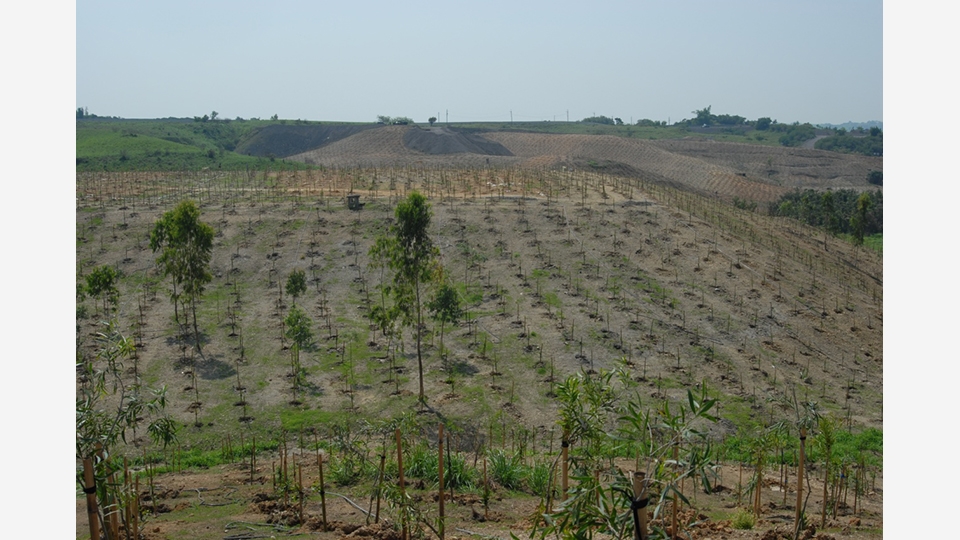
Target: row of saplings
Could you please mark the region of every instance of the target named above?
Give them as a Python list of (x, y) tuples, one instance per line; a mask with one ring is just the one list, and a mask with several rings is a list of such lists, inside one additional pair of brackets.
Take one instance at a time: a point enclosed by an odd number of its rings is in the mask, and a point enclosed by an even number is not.
[[(676, 538), (685, 531), (710, 526), (695, 509), (697, 492), (712, 493), (722, 490), (717, 462), (730, 458), (742, 464), (736, 490), (737, 501), (750, 509), (737, 512), (731, 526), (748, 529), (763, 512), (760, 496), (771, 463), (779, 464), (786, 507), (787, 464), (797, 465), (796, 516), (789, 538), (809, 537), (816, 520), (824, 527), (828, 515), (835, 518), (853, 490), (853, 512), (868, 486), (867, 474), (875, 464), (876, 454), (860, 451), (855, 459), (837, 459), (835, 446), (841, 431), (837, 420), (817, 414), (815, 404), (794, 404), (800, 438), (790, 436), (784, 423), (714, 446), (701, 428), (718, 419), (710, 413), (716, 404), (702, 384), (698, 395), (688, 391), (685, 404), (658, 403), (655, 412), (644, 408), (639, 398), (628, 398), (635, 383), (622, 371), (572, 375), (557, 387), (560, 441), (536, 441), (536, 432), (514, 428), (508, 437), (506, 423), (491, 422), (487, 430), (424, 424), (413, 414), (372, 425), (334, 425), (322, 438), (316, 429), (299, 433), (299, 454), (290, 450), (286, 434), (271, 444), (228, 440), (220, 446), (220, 462), (242, 459), (250, 474), (248, 483), (264, 482), (266, 469), (256, 461), (259, 453), (276, 449), (280, 457), (270, 465), (272, 493), (258, 495), (254, 503), (278, 527), (304, 526), (330, 530), (346, 526), (327, 519), (327, 497), (342, 497), (366, 516), (365, 522), (387, 537), (446, 536), (445, 502), (482, 506), (482, 513), (472, 508), (473, 520), (496, 520), (500, 515), (489, 510), (495, 491), (526, 491), (540, 498), (535, 514), (533, 533), (541, 537), (558, 534), (589, 538), (600, 535), (618, 538)], [(81, 485), (88, 491), (92, 538), (100, 538), (101, 523), (105, 538), (137, 538), (141, 497), (148, 501), (142, 513), (163, 509), (152, 489), (155, 467), (131, 474), (126, 460), (101, 454), (85, 464)], [(816, 460), (825, 466), (821, 508), (807, 510), (812, 490), (801, 473)], [(331, 485), (348, 486), (369, 482), (369, 500), (354, 500), (327, 490)], [(303, 511), (307, 499), (320, 495), (321, 516), (310, 516)], [(629, 474), (614, 464), (615, 458), (635, 460), (635, 473)], [(156, 460), (145, 453), (133, 466)], [(413, 433), (420, 437), (420, 444), (404, 444)], [(140, 477), (144, 475), (148, 488), (140, 492)], [(744, 480), (743, 464), (752, 470)], [(808, 430), (815, 444), (806, 444)], [(805, 460), (808, 449), (813, 459)], [(474, 433), (488, 431), (487, 437)]]

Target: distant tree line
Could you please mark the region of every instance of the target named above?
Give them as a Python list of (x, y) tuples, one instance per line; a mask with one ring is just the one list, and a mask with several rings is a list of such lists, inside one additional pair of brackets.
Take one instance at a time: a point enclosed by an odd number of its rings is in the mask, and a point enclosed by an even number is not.
[(770, 129), (779, 132), (783, 132), (779, 139), (780, 145), (791, 147), (796, 147), (802, 145), (803, 143), (816, 137), (816, 129), (811, 124), (807, 123), (801, 124), (795, 123), (791, 125), (779, 124), (771, 124)]
[(865, 137), (861, 136), (859, 137), (850, 135), (842, 128), (838, 130), (836, 135), (826, 137), (816, 142), (815, 148), (830, 151), (860, 154), (872, 156), (883, 156), (883, 134), (881, 129), (874, 127), (869, 130), (869, 135)]
[(746, 118), (738, 115), (730, 115), (726, 114), (720, 115), (716, 115), (711, 112), (711, 106), (708, 106), (703, 109), (693, 111), (695, 118), (685, 121), (688, 126), (700, 127), (704, 126), (708, 127), (713, 126), (728, 126), (743, 125), (747, 123)]
[(622, 119), (618, 118), (612, 118), (601, 115), (599, 116), (595, 116), (587, 117), (579, 121), (582, 123), (591, 123), (609, 125), (623, 125)]
[(396, 125), (405, 125), (412, 124), (415, 122), (411, 119), (403, 116), (393, 117), (382, 115), (377, 115), (377, 124)]
[(770, 215), (794, 218), (813, 226), (827, 229), (831, 233), (838, 233), (868, 236), (883, 232), (883, 217), (882, 192), (878, 190), (861, 192), (850, 189), (833, 190), (824, 192), (807, 189), (794, 191), (784, 195), (775, 203), (769, 207)]

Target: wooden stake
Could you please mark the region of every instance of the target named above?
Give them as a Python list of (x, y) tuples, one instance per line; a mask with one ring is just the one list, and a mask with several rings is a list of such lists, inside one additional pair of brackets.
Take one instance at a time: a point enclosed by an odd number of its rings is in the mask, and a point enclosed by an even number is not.
[(380, 497), (382, 486), (382, 482), (384, 473), (385, 461), (385, 455), (381, 453), (380, 460), (380, 465), (377, 488), (376, 491), (376, 504), (375, 517), (374, 522), (379, 524), (380, 501)]
[(561, 476), (561, 488), (564, 501), (567, 497), (568, 487), (568, 452), (569, 442), (567, 439), (569, 433), (564, 432), (562, 441), (561, 460), (562, 471)]
[(84, 491), (86, 495), (87, 511), (91, 539), (98, 540), (100, 537), (100, 525), (96, 494), (96, 487), (94, 479), (94, 470), (93, 461), (90, 457), (83, 460), (84, 476)]
[(395, 429), (395, 435), (397, 446), (398, 466), (399, 482), (401, 505), (401, 521), (402, 527), (401, 536), (401, 540), (409, 540), (406, 517), (403, 506), (405, 506), (405, 495), (404, 484), (401, 434), (400, 429)]
[[(679, 537), (678, 522), (678, 497), (675, 492), (673, 499), (672, 508), (672, 517), (671, 521), (672, 525), (672, 533), (671, 535), (674, 540)], [(673, 459), (675, 464), (678, 463), (678, 446), (675, 441), (673, 448)]]
[(138, 539), (140, 538), (139, 531), (139, 517), (140, 513), (139, 506), (139, 475), (134, 478), (133, 516), (133, 536)]
[[(485, 456), (483, 463), (483, 477), (484, 487), (485, 493), (488, 493), (489, 486), (488, 482), (487, 473), (487, 461)], [(488, 503), (486, 500), (484, 503), (484, 516), (485, 520), (489, 519), (488, 510)]]
[(303, 520), (304, 494), (302, 476), (302, 463), (296, 463), (297, 472), (298, 478), (298, 483), (299, 511), (299, 518), (302, 523)]
[(634, 535), (634, 540), (647, 540), (647, 522), (648, 512), (646, 508), (647, 504), (647, 483), (645, 477), (645, 472), (639, 471), (635, 471), (633, 477), (633, 483), (634, 503), (632, 506), (634, 514), (634, 522), (635, 526)]
[(797, 501), (795, 515), (795, 536), (799, 529), (801, 521), (802, 494), (803, 490), (803, 480), (804, 470), (806, 430), (805, 428), (800, 428), (800, 438), (799, 436), (800, 446), (797, 476)]
[(444, 500), (445, 496), (444, 483), (444, 464), (443, 441), (443, 424), (440, 424), (438, 438), (438, 465), (439, 487), (438, 491), (439, 499), (439, 534), (440, 540), (444, 540), (444, 521), (445, 515)]
[(323, 462), (322, 455), (318, 454), (317, 458), (318, 460), (319, 484), (320, 489), (322, 516), (322, 522), (325, 526), (327, 523), (327, 519), (325, 499), (324, 479), (323, 470)]

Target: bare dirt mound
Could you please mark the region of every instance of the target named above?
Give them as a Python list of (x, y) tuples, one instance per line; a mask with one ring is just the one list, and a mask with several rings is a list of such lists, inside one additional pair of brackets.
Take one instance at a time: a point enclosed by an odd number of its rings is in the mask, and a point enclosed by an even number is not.
[(844, 188), (867, 189), (866, 176), (872, 170), (882, 170), (882, 158), (850, 155), (814, 150), (692, 140), (636, 140), (612, 136), (507, 132), (481, 132), (443, 127), (386, 126), (365, 130), (313, 149), (289, 156), (294, 160), (330, 167), (355, 167), (506, 168), (559, 169), (563, 167), (638, 178), (729, 200), (737, 198), (765, 203), (773, 202), (790, 190), (800, 188)]
[(432, 155), (466, 153), (497, 156), (510, 156), (514, 155), (509, 150), (499, 143), (491, 141), (476, 133), (441, 127), (423, 129), (414, 127), (407, 130), (403, 137), (404, 145), (409, 149)]
[(834, 188), (865, 189), (873, 187), (866, 181), (869, 171), (883, 169), (883, 158), (800, 148), (791, 148), (697, 140), (650, 140), (651, 145), (671, 153), (699, 159), (711, 164), (729, 169), (740, 176), (765, 178), (769, 182), (788, 188)]
[(375, 125), (271, 125), (265, 127), (238, 145), (236, 152), (241, 154), (265, 157), (271, 155), (278, 157), (286, 157), (322, 147), (372, 128), (378, 127)]
[(786, 190), (756, 175), (740, 176), (728, 166), (711, 163), (702, 159), (669, 151), (659, 147), (651, 141), (625, 139), (612, 136), (582, 135), (557, 135), (501, 132), (488, 134), (487, 138), (501, 143), (516, 155), (541, 164), (549, 162), (544, 156), (554, 156), (553, 162), (580, 166), (585, 165), (601, 172), (621, 173), (625, 170), (635, 171), (634, 175), (648, 180), (661, 182), (711, 195), (717, 195), (727, 198), (738, 197), (767, 202), (777, 200)]
[[(323, 147), (290, 156), (293, 160), (329, 167), (401, 167), (412, 166), (435, 167), (509, 167), (518, 165), (520, 160), (510, 155), (510, 151), (495, 142), (485, 141), (479, 137), (459, 136), (455, 133), (438, 136), (416, 127), (400, 126), (387, 126), (366, 131)], [(408, 137), (413, 148), (407, 146)]]

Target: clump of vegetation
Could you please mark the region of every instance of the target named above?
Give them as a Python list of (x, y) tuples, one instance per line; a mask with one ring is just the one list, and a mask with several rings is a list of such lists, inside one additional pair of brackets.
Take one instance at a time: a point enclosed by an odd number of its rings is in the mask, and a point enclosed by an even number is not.
[[(858, 227), (862, 228), (862, 235), (867, 236), (883, 232), (883, 198), (881, 190), (861, 193), (850, 189), (844, 189), (822, 192), (811, 189), (801, 191), (797, 190), (786, 194), (769, 207), (771, 215), (791, 217), (812, 226), (825, 228), (832, 233), (855, 234)], [(861, 202), (862, 194), (865, 198)]]
[(839, 131), (837, 135), (829, 136), (817, 141), (815, 144), (816, 149), (839, 152), (861, 154), (871, 156), (883, 156), (883, 133), (879, 128), (875, 127), (870, 130), (868, 137), (856, 137), (846, 133), (845, 131)]
[[(803, 143), (816, 137), (816, 132), (814, 127), (808, 123), (802, 124), (796, 123), (790, 126), (776, 125), (772, 128), (779, 131), (784, 131), (784, 134), (780, 136), (779, 141), (782, 146), (795, 147), (802, 145)], [(776, 128), (783, 126), (780, 130)]]
[(750, 512), (741, 508), (735, 513), (731, 521), (732, 527), (739, 530), (752, 530), (756, 523), (756, 517)]

